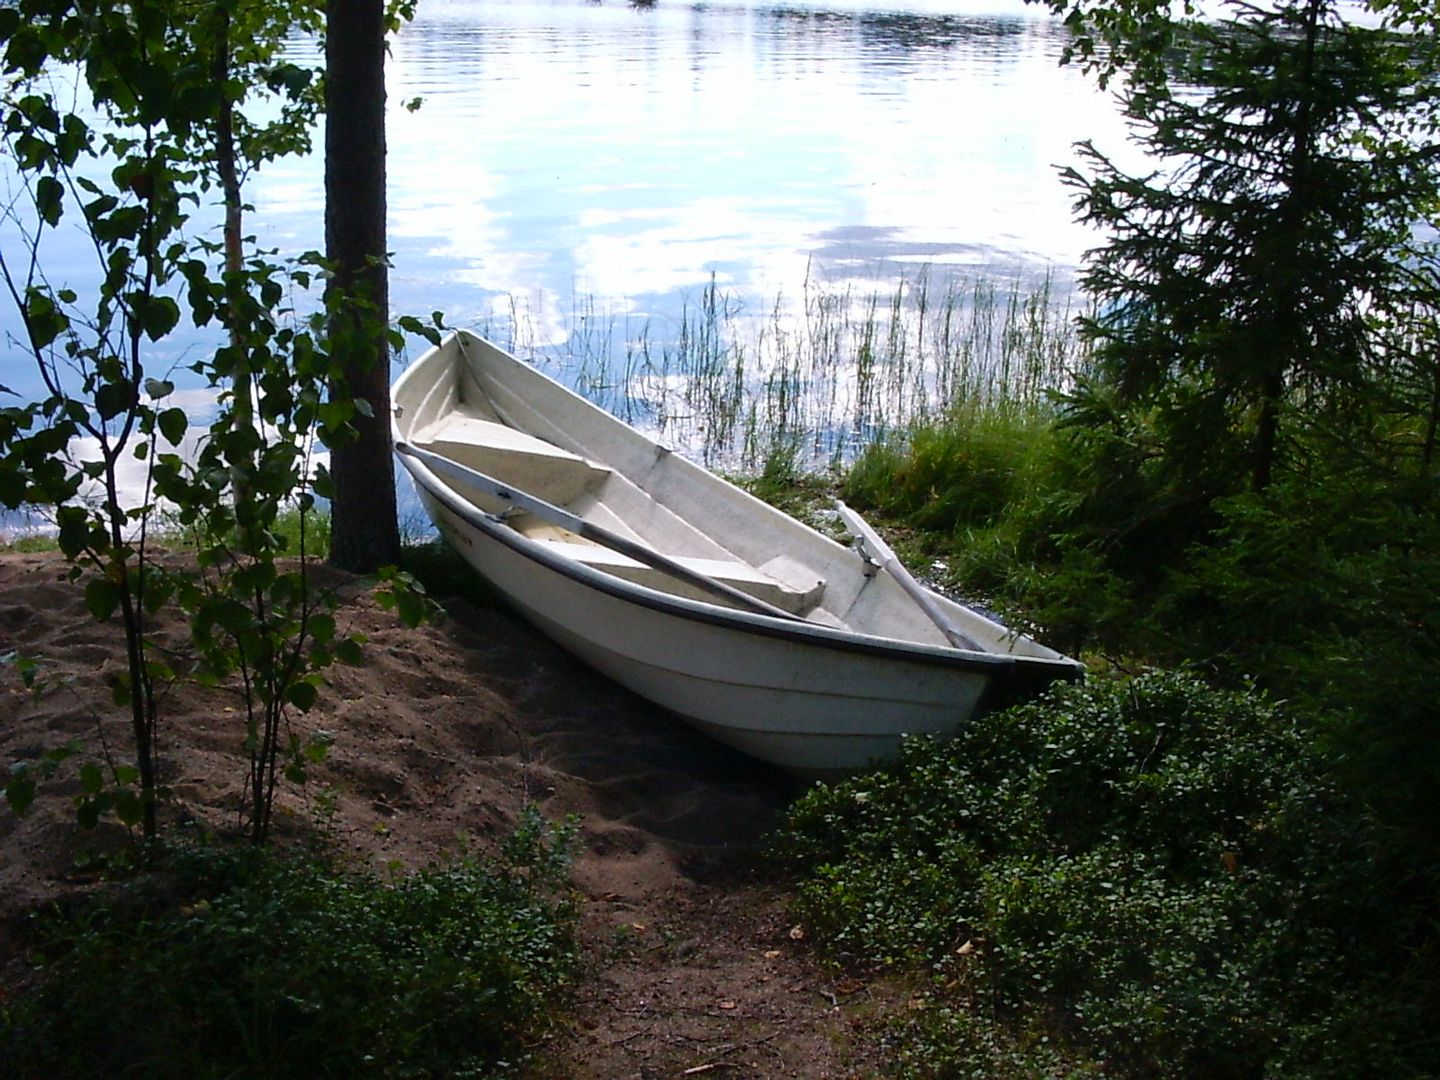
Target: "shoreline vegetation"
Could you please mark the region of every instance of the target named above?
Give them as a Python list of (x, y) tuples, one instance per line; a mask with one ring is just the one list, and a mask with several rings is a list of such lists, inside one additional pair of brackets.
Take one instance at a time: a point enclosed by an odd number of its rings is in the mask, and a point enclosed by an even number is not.
[[(896, 1075), (931, 1078), (961, 1068), (999, 1075), (1185, 1074), (1199, 1068), (1243, 1076), (1267, 1061), (1283, 1061), (1288, 1075), (1341, 1075), (1379, 1061), (1406, 1075), (1435, 986), (1425, 971), (1424, 886), (1409, 868), (1428, 846), (1410, 792), (1376, 788), (1376, 758), (1355, 744), (1379, 722), (1356, 689), (1359, 673), (1335, 669), (1328, 658), (1347, 643), (1371, 643), (1380, 604), (1423, 627), (1429, 601), (1408, 588), (1410, 562), (1381, 566), (1362, 522), (1341, 523), (1355, 474), (1342, 462), (1298, 504), (1288, 488), (1237, 503), (1150, 550), (1126, 548), (1113, 518), (1137, 507), (1116, 498), (1086, 502), (1098, 450), (1066, 426), (1072, 391), (1092, 373), (1069, 299), (1053, 296), (1048, 279), (1033, 290), (973, 281), (934, 292), (926, 271), (881, 294), (808, 292), (800, 316), (751, 319), (713, 283), (668, 344), (584, 314), (566, 346), (531, 354), (603, 405), (738, 475), (758, 495), (821, 518), (831, 492), (867, 510), (932, 579), (1087, 659), (1091, 683), (978, 725), (950, 747), (915, 745), (895, 767), (803, 795), (776, 842), (818, 948), (842, 969), (910, 986), (912, 1013), (873, 1020), (873, 1032), (897, 1045)], [(941, 841), (986, 798), (991, 765), (1001, 786), (1024, 779), (1022, 803), (993, 836)], [(1287, 593), (1314, 569), (1294, 533), (1315, 529), (1336, 588)], [(1393, 670), (1368, 698), (1375, 706), (1422, 693), (1427, 671)], [(1061, 806), (1074, 825), (1065, 835), (1029, 838), (1029, 814), (1051, 820)], [(417, 575), (455, 573), (424, 547), (410, 549)], [(1381, 1044), (1344, 1045), (1364, 1016)], [(1345, 935), (1365, 941), (1366, 957), (1324, 944)], [(1295, 977), (1311, 987), (1303, 1003), (1287, 1001)], [(1349, 625), (1341, 640), (1316, 635), (1325, 623)], [(1300, 602), (1314, 614), (1302, 624), (1284, 614)], [(1187, 675), (1133, 674), (1174, 665)], [(1011, 865), (1006, 885), (984, 868)], [(1065, 786), (1072, 773), (1100, 786)], [(1341, 845), (1354, 857), (1322, 857)]]
[[(807, 293), (796, 314), (750, 320), (713, 285), (682, 322), (677, 344), (656, 350), (644, 331), (624, 338), (623, 376), (606, 380), (601, 356), (615, 347), (615, 324), (590, 321), (542, 363), (574, 365), (582, 391), (632, 421), (648, 422), (709, 462), (737, 470), (756, 494), (824, 519), (818, 504), (835, 491), (892, 530), (909, 561), (936, 582), (1091, 664), (1091, 684), (977, 725), (948, 747), (914, 745), (899, 766), (809, 793), (796, 804), (782, 840), (805, 916), (836, 963), (920, 977), (918, 1017), (901, 1022), (900, 1075), (1253, 1075), (1270, 1068), (1295, 1076), (1423, 1075), (1429, 1057), (1425, 1018), (1440, 997), (1432, 969), (1437, 756), (1431, 743), (1440, 552), (1424, 400), (1408, 405), (1400, 366), (1383, 428), (1339, 425), (1323, 397), (1301, 388), (1284, 408), (1293, 432), (1284, 464), (1258, 492), (1216, 471), (1175, 475), (1160, 451), (1165, 412), (1116, 409), (1090, 346), (1101, 321), (1040, 286), (933, 285), (925, 271), (884, 293)], [(1010, 823), (943, 839), (994, 795), (996, 782), (1023, 800)], [(1225, 438), (1204, 452), (1225, 463)]]
[[(562, 342), (541, 345), (533, 322), (512, 302), (506, 316), (483, 321), (475, 331), (570, 385), (594, 403), (709, 465), (735, 475), (799, 481), (803, 476), (839, 472), (872, 444), (888, 442), (953, 413), (1008, 416), (1050, 411), (1053, 394), (1070, 388), (1087, 363), (1087, 350), (1076, 329), (1076, 295), (1060, 290), (1054, 273), (1002, 275), (924, 264), (868, 289), (829, 285), (808, 275), (794, 303), (782, 293), (750, 303), (713, 280), (697, 294), (684, 298), (678, 312), (663, 317), (605, 314), (594, 295), (574, 298)], [(9, 523), (0, 511), (0, 546), (45, 546), (44, 528), (25, 522)]]

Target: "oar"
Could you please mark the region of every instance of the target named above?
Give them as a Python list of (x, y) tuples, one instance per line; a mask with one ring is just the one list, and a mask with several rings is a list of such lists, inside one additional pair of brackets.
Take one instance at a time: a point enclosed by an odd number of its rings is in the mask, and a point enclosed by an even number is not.
[(981, 645), (963, 633), (936, 603), (934, 597), (904, 567), (889, 547), (861, 516), (841, 501), (836, 499), (836, 509), (847, 527), (860, 543), (870, 560), (883, 569), (907, 592), (925, 614), (942, 632), (950, 643), (957, 648), (974, 651), (986, 651)]
[(531, 514), (581, 537), (687, 582), (708, 593), (725, 598), (752, 611), (792, 621), (805, 622), (802, 618), (692, 568), (645, 545), (629, 539), (484, 473), (404, 441), (396, 441), (395, 452), (417, 459), (434, 471), (470, 484), (517, 509)]

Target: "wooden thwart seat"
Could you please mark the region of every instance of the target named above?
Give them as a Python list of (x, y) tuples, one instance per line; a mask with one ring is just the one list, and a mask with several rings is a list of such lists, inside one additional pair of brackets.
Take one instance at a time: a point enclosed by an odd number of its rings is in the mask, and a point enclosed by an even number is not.
[[(550, 504), (555, 514), (582, 512), (577, 505), (571, 512), (554, 509), (572, 504), (612, 475), (611, 470), (529, 434), (472, 412), (454, 411), (415, 433), (411, 441), (417, 446), (484, 475), (500, 485), (514, 485), (516, 491)], [(447, 476), (448, 483), (457, 484), (475, 504), (492, 513), (505, 513), (512, 526), (556, 553), (625, 580), (681, 596), (714, 602), (715, 596), (692, 581), (585, 538), (549, 521), (532, 506), (514, 505), (514, 498), (478, 478), (466, 478), (463, 474)], [(690, 571), (739, 591), (791, 614), (800, 615), (815, 607), (825, 589), (822, 581), (798, 589), (780, 578), (794, 579), (794, 573), (769, 566), (762, 570), (734, 558), (678, 556), (664, 550), (666, 557)], [(637, 544), (649, 546), (640, 535), (627, 529)]]
[[(823, 591), (823, 583), (818, 582), (808, 590), (794, 589), (756, 568), (735, 560), (672, 556), (671, 559), (698, 573), (714, 579), (793, 614), (801, 614), (816, 604)], [(573, 560), (631, 582), (678, 595), (714, 602), (714, 597), (661, 570), (604, 547), (579, 540), (570, 541), (531, 536), (551, 550)]]
[(536, 437), (503, 424), (456, 410), (416, 434), (412, 441), (417, 445), (504, 482), (513, 484), (558, 505), (565, 505), (600, 483), (611, 471)]

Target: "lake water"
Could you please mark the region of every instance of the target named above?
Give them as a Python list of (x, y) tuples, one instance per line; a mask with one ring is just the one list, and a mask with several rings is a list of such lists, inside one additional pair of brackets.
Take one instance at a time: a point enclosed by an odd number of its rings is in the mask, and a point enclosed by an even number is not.
[[(886, 9), (876, 5), (656, 4), (423, 1), (418, 19), (396, 41), (390, 73), (392, 103), (422, 97), (417, 113), (391, 108), (390, 234), (396, 262), (395, 305), (413, 311), (442, 307), (461, 326), (519, 307), (544, 341), (564, 337), (576, 298), (593, 298), (604, 310), (666, 315), (710, 281), (756, 302), (797, 293), (805, 278), (887, 280), (901, 267), (927, 263), (1009, 275), (1072, 267), (1092, 238), (1072, 222), (1068, 197), (1055, 172), (1079, 137), (1119, 144), (1124, 134), (1113, 104), (1077, 72), (1057, 67), (1065, 33), (1052, 19), (1013, 0)], [(305, 173), (264, 180), (256, 193), (277, 210), (306, 205), (283, 240), (301, 243), (320, 206)]]
[[(1081, 137), (1120, 148), (1124, 130), (1111, 101), (1076, 71), (1056, 66), (1065, 32), (1051, 17), (1016, 0), (939, 3), (832, 2), (816, 5), (753, 2), (631, 5), (615, 0), (421, 0), (417, 19), (395, 39), (389, 70), (390, 243), (394, 253), (393, 306), (404, 312), (443, 310), (454, 325), (482, 326), (518, 313), (537, 343), (562, 341), (577, 309), (669, 319), (711, 281), (757, 309), (798, 294), (805, 281), (885, 283), (923, 263), (1006, 277), (1072, 269), (1093, 238), (1072, 222), (1068, 195), (1055, 175)], [(263, 241), (295, 252), (323, 245), (320, 159), (313, 157), (262, 169), (249, 190), (257, 210), (250, 223)], [(31, 386), (14, 357), (0, 360), (0, 383)]]
[[(394, 40), (389, 70), (389, 219), (394, 311), (419, 314), (442, 309), (453, 326), (479, 327), (544, 352), (599, 320), (664, 341), (711, 281), (732, 310), (759, 316), (799, 304), (807, 288), (890, 291), (897, 280), (921, 272), (1029, 280), (1050, 272), (1062, 287), (1093, 237), (1071, 220), (1070, 197), (1056, 175), (1080, 138), (1123, 151), (1125, 132), (1114, 103), (1077, 71), (1057, 66), (1066, 33), (1053, 18), (1016, 0), (945, 3), (838, 0), (821, 4), (750, 2), (630, 5), (616, 0), (421, 0), (417, 19)], [(248, 190), (257, 209), (247, 222), (262, 242), (295, 253), (324, 244), (321, 161), (314, 157), (265, 167)], [(28, 395), (40, 392), (29, 363), (11, 346), (0, 360), (0, 382)], [(50, 248), (51, 279), (82, 260), (79, 235)], [(159, 356), (179, 362), (209, 343), (180, 335)], [(295, 42), (296, 56), (314, 59), (314, 43)], [(8, 340), (17, 324), (7, 309), (2, 322)]]

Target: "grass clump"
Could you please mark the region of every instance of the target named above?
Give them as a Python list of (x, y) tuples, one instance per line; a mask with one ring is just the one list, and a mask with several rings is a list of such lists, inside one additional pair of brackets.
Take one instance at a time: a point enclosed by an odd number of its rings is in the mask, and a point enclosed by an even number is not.
[(1017, 405), (983, 405), (969, 400), (951, 409), (942, 419), (914, 423), (895, 436), (873, 442), (861, 451), (845, 476), (844, 490), (847, 501), (892, 517), (902, 517), (915, 528), (952, 536), (964, 529), (995, 524), (1042, 487), (1041, 480), (1052, 460), (1054, 439), (1050, 415), (1041, 408)]
[(12, 553), (16, 554), (56, 552), (60, 549), (56, 536), (38, 532), (25, 532), (9, 537), (0, 534), (0, 553)]
[[(278, 512), (273, 530), (282, 540), (282, 546), (288, 553), (298, 555), (303, 551), (308, 557), (322, 559), (328, 556), (331, 538), (329, 510), (311, 510), (303, 512), (297, 508), (286, 508)], [(8, 536), (0, 530), (0, 553), (39, 553), (58, 552), (60, 548), (57, 533), (50, 529), (27, 529)], [(162, 547), (186, 548), (195, 546), (193, 533), (171, 520), (162, 520), (155, 541)]]
[(524, 1041), (542, 1024), (553, 997), (567, 986), (575, 963), (572, 905), (564, 889), (572, 832), (530, 814), (492, 862), (464, 856), (386, 882), (370, 873), (248, 849), (171, 849), (160, 856), (155, 870), (108, 899), (38, 919), (34, 988), (8, 1002), (0, 1016), (0, 1074), (13, 1078), (142, 1075), (149, 1077), (497, 1076), (523, 1056)]
[(1068, 468), (1063, 437), (1048, 407), (1037, 403), (967, 401), (941, 416), (919, 421), (863, 448), (840, 482), (842, 498), (885, 525), (908, 560), (938, 572), (939, 583), (951, 591), (998, 611), (1013, 628), (1042, 636), (1048, 644), (1076, 654), (1100, 640), (1091, 630), (1118, 620), (1113, 579), (1098, 573), (1086, 574), (1085, 551), (1063, 550), (1065, 570), (1075, 588), (1056, 588), (1054, 567), (1062, 561), (1062, 550), (1069, 546), (1064, 521), (1073, 513), (1077, 490), (1066, 481)]
[(1146, 1076), (1300, 1076), (1409, 1075), (1422, 1009), (1390, 982), (1407, 964), (1383, 899), (1370, 886), (1375, 834), (1369, 819), (1335, 784), (1306, 730), (1255, 692), (1212, 690), (1190, 676), (1171, 673), (1058, 689), (1039, 701), (976, 721), (947, 745), (913, 740), (895, 767), (811, 792), (794, 806), (781, 845), (800, 874), (801, 913), (840, 958), (930, 973), (929, 1004), (905, 1034), (904, 1070), (916, 1077), (1043, 1072), (1103, 1068), (1107, 1074)]

